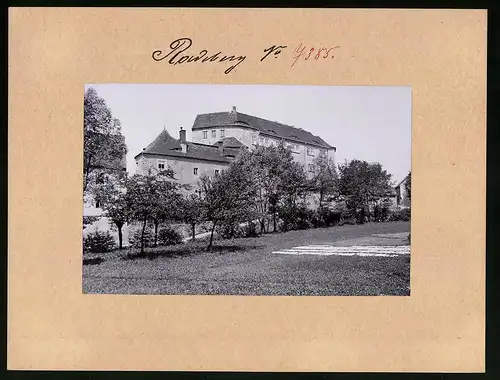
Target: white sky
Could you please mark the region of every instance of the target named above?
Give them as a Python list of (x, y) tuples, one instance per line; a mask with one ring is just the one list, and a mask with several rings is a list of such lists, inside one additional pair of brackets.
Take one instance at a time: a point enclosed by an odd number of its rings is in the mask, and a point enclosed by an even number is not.
[(339, 164), (345, 160), (357, 159), (380, 163), (392, 175), (395, 182), (402, 180), (410, 170), (411, 154), (411, 87), (343, 86), (244, 85), (175, 85), (153, 84), (97, 84), (85, 86), (95, 88), (99, 96), (105, 99), (114, 116), (120, 120), (128, 148), (127, 165), (129, 171), (135, 172), (134, 156), (141, 152), (165, 127), (172, 136), (177, 138), (180, 126), (187, 130), (187, 139), (190, 140), (191, 127), (197, 114), (213, 112), (230, 111), (233, 105), (241, 112), (302, 128), (320, 137), (331, 145), (337, 147), (336, 159)]

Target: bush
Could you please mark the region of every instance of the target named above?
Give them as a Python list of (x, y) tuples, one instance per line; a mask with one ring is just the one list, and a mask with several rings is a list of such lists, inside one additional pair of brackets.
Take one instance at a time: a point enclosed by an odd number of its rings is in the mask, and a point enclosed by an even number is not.
[(296, 225), (295, 227), (300, 230), (307, 229), (311, 228), (313, 225), (313, 220), (317, 222), (317, 218), (316, 213), (312, 210), (303, 205), (303, 206), (298, 207), (296, 216), (297, 218)]
[[(325, 207), (318, 211), (317, 215), (318, 221), (318, 226), (330, 227), (339, 224), (342, 218), (342, 212), (340, 211), (336, 211)], [(314, 223), (314, 219), (313, 219), (313, 225)]]
[(231, 239), (235, 238), (244, 237), (246, 234), (245, 228), (240, 227), (238, 223), (235, 223), (227, 222), (220, 225), (220, 226), (217, 231), (219, 236), (223, 239)]
[[(141, 246), (141, 241), (142, 229), (140, 228), (133, 232), (129, 238), (129, 245), (132, 247), (136, 248), (140, 248)], [(154, 234), (152, 234), (149, 228), (146, 228), (144, 232), (144, 247), (146, 248), (155, 246), (154, 245)]]
[(392, 212), (389, 217), (389, 221), (410, 221), (411, 217), (411, 211), (408, 207), (407, 209), (403, 209)]
[(174, 229), (170, 227), (163, 227), (158, 233), (158, 244), (164, 246), (174, 245), (181, 244), (183, 241), (183, 236), (179, 232)]
[(97, 230), (89, 233), (83, 238), (83, 249), (84, 253), (100, 253), (109, 252), (116, 248), (116, 244), (114, 239), (109, 231), (104, 232)]

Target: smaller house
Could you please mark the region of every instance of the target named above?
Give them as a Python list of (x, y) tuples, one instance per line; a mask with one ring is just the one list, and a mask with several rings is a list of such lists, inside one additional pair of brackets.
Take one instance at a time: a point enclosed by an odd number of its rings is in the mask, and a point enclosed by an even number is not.
[(396, 204), (398, 208), (403, 209), (409, 208), (411, 204), (410, 200), (410, 196), (407, 191), (406, 188), (406, 183), (409, 177), (410, 176), (406, 176), (396, 187), (395, 185), (396, 200)]

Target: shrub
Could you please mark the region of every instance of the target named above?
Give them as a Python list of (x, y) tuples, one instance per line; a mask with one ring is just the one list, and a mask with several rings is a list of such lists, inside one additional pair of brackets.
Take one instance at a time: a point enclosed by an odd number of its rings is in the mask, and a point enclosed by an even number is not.
[(405, 209), (403, 209), (392, 212), (389, 217), (389, 221), (410, 221), (411, 217), (411, 212), (409, 208)]
[(102, 231), (96, 230), (89, 233), (83, 238), (83, 249), (84, 253), (100, 253), (109, 252), (116, 248), (116, 244), (114, 239), (109, 231), (104, 232)]
[(247, 233), (244, 228), (240, 227), (237, 223), (226, 222), (221, 225), (218, 229), (218, 235), (223, 239), (231, 239), (240, 237), (244, 237)]
[[(322, 226), (329, 227), (339, 224), (342, 218), (342, 212), (340, 211), (336, 211), (325, 207), (320, 210), (316, 213), (318, 220), (318, 226)], [(313, 218), (313, 223), (314, 225), (315, 218)]]
[(170, 227), (163, 227), (158, 233), (158, 244), (164, 246), (174, 245), (181, 244), (183, 241), (183, 237), (181, 233)]
[(313, 219), (317, 219), (317, 218), (314, 211), (308, 208), (304, 205), (303, 205), (299, 207), (298, 207), (296, 216), (297, 218), (296, 225), (295, 227), (302, 230), (311, 228), (313, 225)]
[[(136, 248), (140, 248), (141, 246), (141, 239), (142, 229), (140, 228), (133, 232), (129, 238), (129, 245), (132, 247)], [(154, 245), (154, 234), (152, 234), (149, 228), (146, 228), (144, 232), (144, 247), (148, 248), (149, 247), (153, 247)]]

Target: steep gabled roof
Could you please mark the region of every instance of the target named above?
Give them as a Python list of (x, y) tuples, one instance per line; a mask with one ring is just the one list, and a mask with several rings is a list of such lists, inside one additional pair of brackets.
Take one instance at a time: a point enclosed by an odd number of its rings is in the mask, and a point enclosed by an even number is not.
[(180, 150), (182, 149), (179, 140), (175, 139), (168, 133), (165, 128), (157, 137), (154, 141), (147, 146), (143, 151), (143, 153), (154, 153), (159, 154), (166, 153), (170, 151)]
[(267, 135), (310, 144), (329, 149), (333, 147), (320, 138), (303, 129), (277, 122), (268, 120), (239, 112), (234, 111), (232, 112), (221, 112), (202, 114), (196, 116), (192, 129), (195, 130), (213, 127), (227, 126), (231, 125), (233, 126), (238, 125), (244, 127), (256, 129), (261, 133)]

